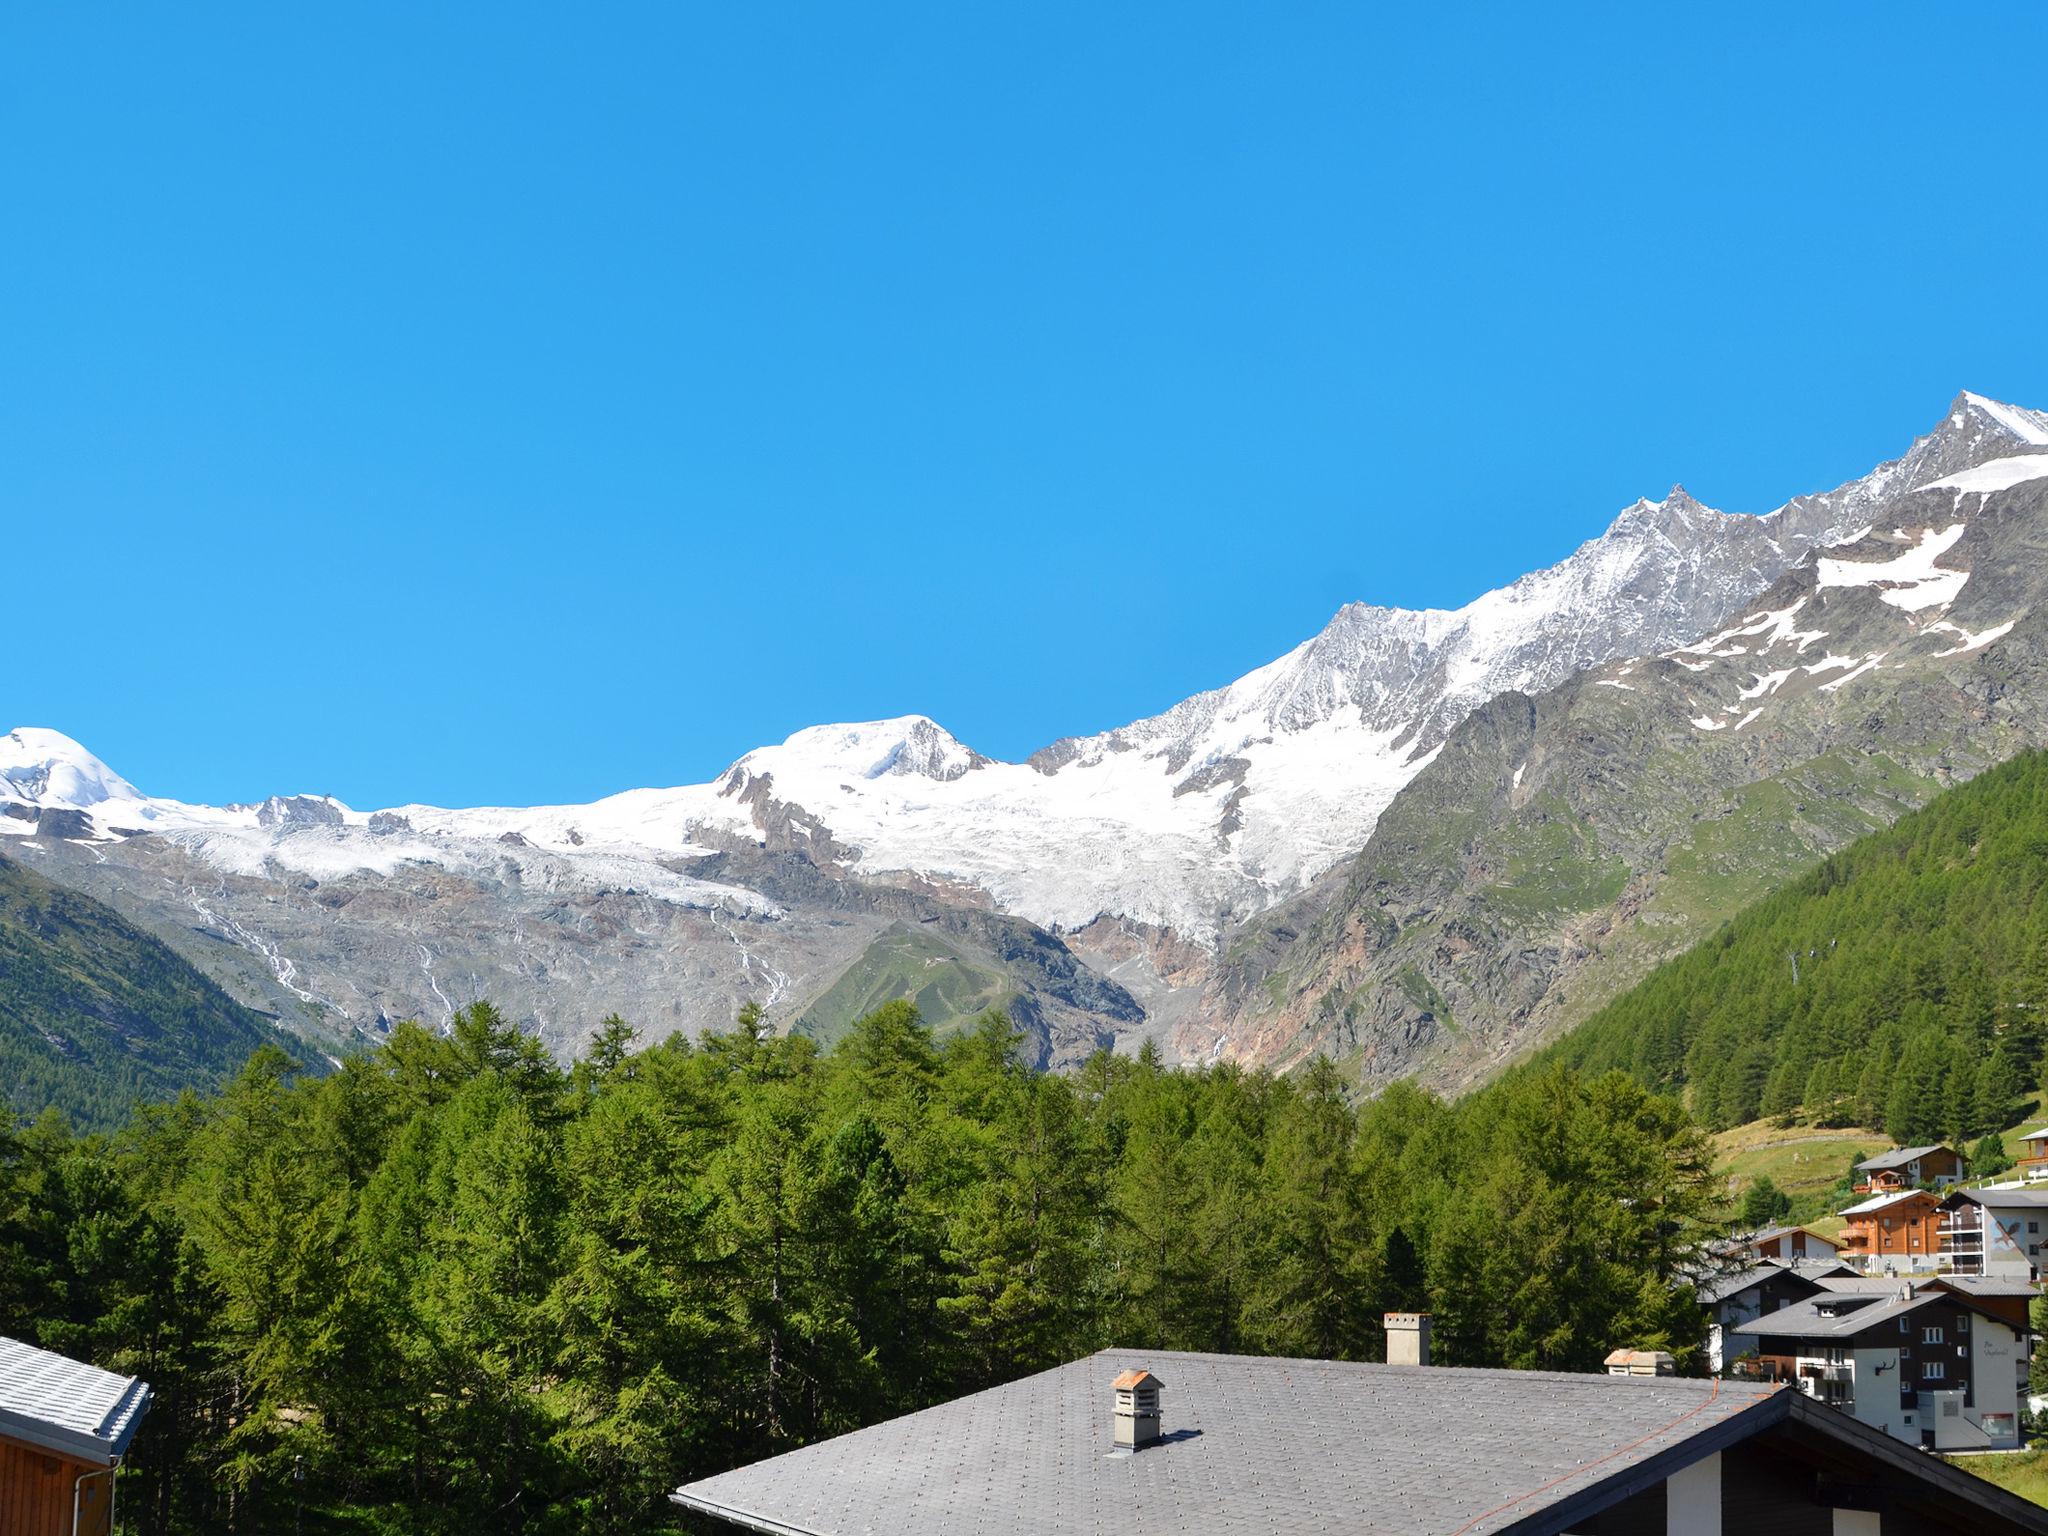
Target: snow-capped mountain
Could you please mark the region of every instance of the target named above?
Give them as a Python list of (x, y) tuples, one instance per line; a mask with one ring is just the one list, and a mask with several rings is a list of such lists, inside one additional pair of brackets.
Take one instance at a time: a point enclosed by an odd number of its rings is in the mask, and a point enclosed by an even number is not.
[[(580, 806), (450, 809), (413, 804), (365, 812), (317, 794), (214, 807), (150, 796), (65, 735), (24, 727), (0, 738), (0, 842), (154, 930), (257, 1007), (359, 1027), (410, 1014), (439, 1018), (470, 997), (492, 996), (565, 1049), (612, 1007), (659, 1033), (718, 1024), (751, 999), (779, 1023), (826, 1028), (865, 998), (928, 986), (975, 1008), (1000, 1000), (1035, 1031), (1043, 1061), (1073, 1060), (1112, 1038), (1163, 1033), (1199, 1055), (1218, 1047), (1211, 1021), (1244, 1011), (1207, 991), (1252, 921), (1297, 897), (1312, 902), (1368, 844), (1382, 815), (1487, 701), (1568, 685), (1626, 698), (1652, 664), (1683, 685), (1698, 741), (1744, 741), (1771, 702), (1856, 685), (1891, 641), (1867, 624), (1825, 642), (1796, 597), (1761, 611), (1755, 600), (1804, 569), (1812, 608), (1841, 586), (1880, 593), (1883, 613), (1909, 613), (1921, 650), (1994, 648), (2001, 618), (1976, 619), (1948, 526), (2048, 464), (2048, 415), (1965, 394), (1905, 455), (1848, 484), (1757, 516), (1717, 513), (1682, 491), (1635, 503), (1565, 560), (1449, 612), (1346, 605), (1318, 635), (1243, 678), (1116, 731), (1057, 742), (1018, 764), (984, 757), (924, 716), (811, 728), (745, 755), (711, 783), (629, 791)], [(1929, 528), (1923, 511), (1937, 504), (1955, 515)], [(1915, 508), (1911, 528), (1886, 521), (1902, 505)]]
[(1567, 559), (1452, 611), (1346, 605), (1316, 637), (1231, 684), (1104, 735), (1059, 741), (1020, 764), (984, 758), (925, 717), (814, 727), (747, 754), (711, 784), (627, 792), (584, 806), (450, 810), (414, 805), (366, 814), (316, 796), (215, 809), (147, 797), (77, 745), (51, 731), (15, 731), (0, 760), (17, 830), (49, 810), (81, 813), (99, 838), (136, 830), (183, 834), (222, 868), (387, 872), (400, 861), (447, 859), (465, 845), (514, 837), (574, 864), (632, 862), (698, 857), (740, 841), (800, 847), (859, 877), (915, 877), (978, 889), (1001, 909), (1053, 928), (1077, 931), (1102, 916), (1138, 921), (1201, 943), (1301, 888), (1366, 842), (1380, 813), (1471, 709), (1504, 690), (1542, 691), (1591, 666), (1687, 644), (1808, 557), (1857, 534), (1887, 496), (2048, 448), (2048, 415), (1965, 394), (1906, 455), (1831, 493), (1801, 497), (1764, 516), (1726, 515), (1676, 489), (1659, 501), (1639, 500)]

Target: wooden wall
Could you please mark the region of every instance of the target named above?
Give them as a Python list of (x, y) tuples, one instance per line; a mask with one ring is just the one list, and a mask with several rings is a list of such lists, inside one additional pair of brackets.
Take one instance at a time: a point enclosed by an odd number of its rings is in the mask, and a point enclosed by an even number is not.
[[(81, 1474), (93, 1470), (90, 1464), (73, 1461), (0, 1437), (0, 1536), (68, 1536), (72, 1529), (74, 1485)], [(108, 1536), (112, 1512), (112, 1476), (104, 1474), (89, 1481), (79, 1493), (80, 1531), (83, 1536)]]

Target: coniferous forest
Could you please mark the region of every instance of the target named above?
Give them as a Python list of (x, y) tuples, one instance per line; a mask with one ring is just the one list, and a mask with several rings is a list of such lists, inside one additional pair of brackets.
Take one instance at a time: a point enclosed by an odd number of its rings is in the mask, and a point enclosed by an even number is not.
[(147, 1108), (113, 1136), (74, 1136), (54, 1114), (0, 1139), (0, 1331), (149, 1379), (157, 1396), (122, 1483), (123, 1524), (138, 1531), (645, 1531), (678, 1525), (664, 1492), (681, 1482), (1063, 1361), (1107, 1344), (1374, 1359), (1384, 1309), (1427, 1307), (1441, 1362), (1585, 1370), (1620, 1343), (1694, 1353), (1698, 1316), (1680, 1276), (1711, 1204), (1709, 1147), (1678, 1104), (1618, 1073), (1524, 1072), (1451, 1106), (1403, 1084), (1357, 1109), (1326, 1062), (1286, 1079), (1221, 1067), (1186, 1072), (1102, 1054), (1070, 1078), (1028, 1071), (1000, 1014), (940, 1041), (900, 1002), (867, 1016), (828, 1054), (803, 1037), (770, 1037), (746, 1014), (731, 1032), (641, 1050), (617, 1019), (570, 1069), (479, 1003), (441, 1034), (412, 1025), (323, 1078), (266, 1048), (221, 1092)]
[(1552, 1050), (1552, 1057), (1592, 1070), (1622, 1068), (1653, 1086), (1686, 1091), (1696, 1116), (1716, 1130), (1766, 1116), (1800, 1116), (1823, 1124), (1876, 1126), (1902, 1144), (1973, 1138), (2005, 1128), (2038, 1081), (2048, 1026), (2048, 755), (2036, 751), (1997, 767), (1842, 851), (1622, 995)]

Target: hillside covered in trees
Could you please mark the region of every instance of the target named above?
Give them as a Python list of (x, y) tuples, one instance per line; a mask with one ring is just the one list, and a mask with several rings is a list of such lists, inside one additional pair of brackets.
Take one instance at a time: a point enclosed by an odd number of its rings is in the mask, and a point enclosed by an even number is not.
[(303, 1057), (304, 1048), (234, 1000), (159, 940), (137, 929), (102, 904), (0, 856), (0, 1116), (11, 1122), (54, 1106), (80, 1127), (106, 1130), (122, 1124), (138, 1101), (166, 1099), (188, 1086), (217, 1087), (225, 1083), (258, 1047), (270, 1041)]
[(2030, 752), (1942, 795), (1927, 807), (1829, 857), (1803, 878), (1749, 908), (1707, 941), (1656, 971), (1546, 1053), (1547, 1059), (1595, 1071), (1619, 1067), (1658, 1089), (1684, 1089), (1698, 1118), (1716, 1130), (1765, 1116), (1799, 1116), (1819, 1123), (1877, 1125), (1900, 1143), (1974, 1137), (2006, 1127), (2040, 1074), (2048, 990), (2048, 755)]
[(1221, 1067), (1187, 1073), (1102, 1054), (1072, 1077), (1028, 1071), (1000, 1014), (938, 1042), (905, 1003), (863, 1016), (832, 1050), (753, 1027), (637, 1051), (617, 1021), (572, 1070), (477, 1004), (444, 1037), (411, 1025), (327, 1078), (297, 1077), (283, 1054), (266, 1049), (217, 1097), (188, 1094), (108, 1137), (75, 1138), (54, 1115), (0, 1138), (0, 1330), (149, 1378), (158, 1395), (123, 1482), (123, 1514), (145, 1532), (242, 1531), (306, 1530), (623, 1532), (673, 1528), (663, 1491), (681, 1482), (1114, 1344), (1359, 1358), (1380, 1354), (1384, 1308), (1428, 1307), (1443, 1361), (1590, 1370), (1618, 1342), (1694, 1353), (1698, 1318), (1680, 1276), (1710, 1209), (1709, 1148), (1677, 1104), (1620, 1075), (1530, 1072), (1451, 1106), (1404, 1085), (1355, 1110), (1326, 1062), (1287, 1080)]

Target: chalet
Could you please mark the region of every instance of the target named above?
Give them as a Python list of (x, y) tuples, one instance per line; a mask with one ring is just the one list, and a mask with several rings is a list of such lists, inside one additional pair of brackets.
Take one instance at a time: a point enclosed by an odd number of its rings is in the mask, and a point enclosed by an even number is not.
[(1786, 1263), (1837, 1259), (1841, 1246), (1839, 1242), (1802, 1226), (1774, 1226), (1736, 1240), (1743, 1250), (1758, 1260), (1773, 1260)]
[(1849, 1267), (1839, 1264), (1790, 1264), (1764, 1262), (1751, 1264), (1721, 1274), (1695, 1280), (1695, 1290), (1707, 1327), (1706, 1350), (1709, 1369), (1717, 1374), (1729, 1368), (1736, 1352), (1726, 1349), (1728, 1331), (1759, 1317), (1778, 1311), (1820, 1292), (1824, 1276), (1853, 1274)]
[(149, 1404), (150, 1386), (8, 1338), (0, 1337), (0, 1536), (105, 1536), (112, 1528), (116, 1475)]
[(2048, 1242), (2048, 1191), (2013, 1186), (1953, 1190), (1941, 1200), (1941, 1235), (1955, 1272), (1962, 1274), (2038, 1280), (2043, 1272), (2043, 1244)]
[(2030, 1132), (2021, 1138), (2022, 1149), (2016, 1165), (2023, 1178), (2034, 1179), (2048, 1178), (2048, 1126)]
[(1900, 1192), (1874, 1196), (1840, 1212), (1847, 1222), (1842, 1241), (1841, 1258), (1865, 1272), (1893, 1274), (1931, 1272), (1942, 1267), (1942, 1201), (1925, 1190), (1911, 1189)]
[[(1785, 1386), (1638, 1374), (1562, 1374), (1110, 1350), (1070, 1364), (680, 1487), (672, 1501), (723, 1528), (777, 1536), (1062, 1536), (1091, 1531), (1126, 1536), (1316, 1536), (1341, 1530), (1351, 1536), (1883, 1536), (2048, 1536), (2048, 1512)], [(1128, 1372), (1156, 1373), (1162, 1417), (1136, 1447), (1119, 1447), (1116, 1379)]]
[(1764, 1363), (1781, 1379), (1796, 1382), (1803, 1393), (1907, 1444), (1939, 1450), (2017, 1448), (2024, 1347), (2022, 1332), (1973, 1300), (1940, 1285), (1916, 1285), (1908, 1280), (1889, 1291), (1830, 1291), (1739, 1327), (1735, 1336), (1753, 1338)]
[(1855, 1187), (1858, 1192), (1872, 1194), (1889, 1193), (1911, 1188), (1926, 1187), (1945, 1189), (1960, 1182), (1964, 1173), (1963, 1157), (1956, 1150), (1942, 1144), (1897, 1149), (1860, 1162), (1855, 1166), (1860, 1178)]

